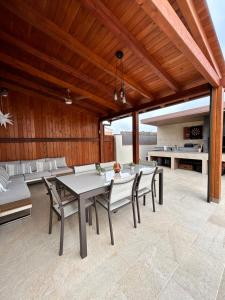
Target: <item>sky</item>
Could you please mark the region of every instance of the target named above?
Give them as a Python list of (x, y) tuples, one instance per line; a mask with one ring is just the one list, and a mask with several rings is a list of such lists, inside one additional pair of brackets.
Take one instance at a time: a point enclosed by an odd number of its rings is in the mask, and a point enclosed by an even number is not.
[[(225, 57), (225, 0), (207, 0), (207, 2), (216, 31), (224, 57)], [(176, 105), (165, 108), (160, 109), (150, 112), (144, 113), (139, 116), (140, 120), (147, 118), (166, 114), (176, 112), (207, 105), (209, 104), (209, 97), (205, 97), (200, 99)], [(132, 131), (132, 121), (131, 116), (127, 118), (122, 119), (112, 122), (111, 128), (113, 129), (114, 133), (119, 133), (122, 131)], [(157, 127), (146, 125), (140, 123), (139, 127), (141, 131), (157, 131)]]

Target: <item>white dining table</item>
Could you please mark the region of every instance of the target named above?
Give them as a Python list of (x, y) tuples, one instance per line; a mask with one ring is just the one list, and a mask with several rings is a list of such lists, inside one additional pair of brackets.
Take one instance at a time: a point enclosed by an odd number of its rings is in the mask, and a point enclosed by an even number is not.
[[(108, 171), (103, 175), (98, 175), (97, 172), (93, 173), (73, 174), (61, 176), (56, 178), (57, 183), (63, 186), (72, 194), (76, 196), (78, 200), (79, 218), (79, 227), (80, 249), (80, 254), (81, 258), (85, 258), (87, 255), (87, 245), (86, 224), (86, 220), (85, 201), (90, 198), (92, 198), (103, 193), (107, 192), (109, 188), (111, 180), (115, 178), (123, 178), (132, 174), (136, 173), (140, 173), (140, 171), (147, 168), (152, 168), (147, 166), (136, 165), (134, 169), (123, 168), (119, 176), (113, 172), (115, 171)], [(163, 205), (163, 169), (159, 168), (157, 173), (159, 174), (159, 204)]]

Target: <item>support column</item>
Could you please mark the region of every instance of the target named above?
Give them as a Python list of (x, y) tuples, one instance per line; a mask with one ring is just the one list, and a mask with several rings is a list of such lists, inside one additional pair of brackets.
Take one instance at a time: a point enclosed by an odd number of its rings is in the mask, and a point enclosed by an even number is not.
[(104, 127), (102, 122), (99, 122), (99, 162), (104, 162)]
[(133, 136), (133, 162), (136, 164), (140, 163), (139, 162), (139, 113), (137, 112), (133, 112), (132, 114), (132, 118)]
[(222, 86), (217, 87), (212, 89), (210, 105), (210, 134), (209, 157), (209, 168), (208, 172), (209, 176), (208, 185), (208, 201), (219, 202), (221, 198), (221, 183), (222, 161), (222, 147), (223, 125), (223, 96), (224, 90)]

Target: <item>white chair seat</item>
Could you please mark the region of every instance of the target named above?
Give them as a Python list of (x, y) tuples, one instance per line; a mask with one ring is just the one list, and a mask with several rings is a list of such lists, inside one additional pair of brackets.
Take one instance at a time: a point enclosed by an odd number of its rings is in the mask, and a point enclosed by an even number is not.
[(138, 190), (138, 196), (140, 197), (151, 192), (151, 189), (150, 189), (146, 187), (145, 188)]
[[(113, 211), (122, 207), (130, 203), (131, 203), (131, 198), (127, 197), (127, 198), (122, 199), (111, 204), (110, 207), (110, 211)], [(108, 200), (103, 196), (105, 195), (101, 195), (96, 198), (97, 202), (101, 204), (104, 208), (108, 209)]]
[[(65, 218), (69, 216), (78, 212), (78, 201), (74, 201), (70, 202), (68, 201), (67, 205), (65, 201), (63, 203), (64, 216)], [(55, 210), (59, 213), (60, 216), (61, 214), (61, 212), (58, 205), (56, 203), (54, 206)], [(87, 201), (86, 199), (86, 203), (85, 206), (88, 207), (91, 205), (92, 205), (92, 201), (88, 199)]]

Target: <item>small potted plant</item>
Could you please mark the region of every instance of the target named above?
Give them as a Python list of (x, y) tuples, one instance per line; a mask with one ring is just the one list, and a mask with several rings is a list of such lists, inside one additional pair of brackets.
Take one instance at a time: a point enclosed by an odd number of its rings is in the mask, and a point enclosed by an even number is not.
[(104, 175), (105, 173), (105, 169), (103, 168), (101, 168), (100, 164), (96, 164), (96, 168), (98, 175)]
[(136, 165), (132, 162), (128, 164), (130, 165), (129, 166), (132, 171), (134, 170), (135, 166)]

